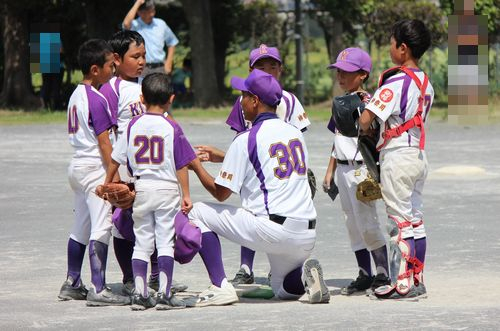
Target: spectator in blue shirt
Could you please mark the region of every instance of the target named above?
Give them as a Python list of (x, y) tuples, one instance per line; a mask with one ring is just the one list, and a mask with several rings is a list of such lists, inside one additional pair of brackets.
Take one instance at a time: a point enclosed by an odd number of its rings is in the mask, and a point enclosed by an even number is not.
[[(134, 4), (123, 20), (123, 28), (129, 30), (137, 31), (145, 39), (146, 55), (146, 67), (143, 72), (143, 76), (153, 72), (163, 72), (170, 75), (172, 71), (175, 48), (179, 41), (175, 35), (164, 20), (154, 17), (156, 13), (155, 8), (155, 3), (151, 0), (137, 0)], [(167, 47), (167, 54), (165, 54), (164, 48), (165, 44)], [(136, 15), (140, 16), (135, 19)]]

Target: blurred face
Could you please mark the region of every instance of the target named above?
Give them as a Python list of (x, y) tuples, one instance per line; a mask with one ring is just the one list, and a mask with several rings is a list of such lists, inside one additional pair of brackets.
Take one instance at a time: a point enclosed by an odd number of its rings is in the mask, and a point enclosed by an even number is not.
[(106, 61), (102, 67), (97, 66), (96, 75), (96, 80), (99, 85), (106, 83), (110, 79), (111, 79), (114, 73), (114, 58), (113, 53), (110, 53), (106, 55)]
[(272, 75), (275, 79), (279, 81), (282, 71), (282, 66), (280, 62), (272, 58), (261, 58), (263, 59), (258, 60), (250, 70), (251, 71), (254, 69), (258, 69)]
[(115, 65), (117, 66), (117, 70), (120, 77), (127, 80), (132, 80), (140, 76), (143, 72), (146, 61), (145, 59), (146, 53), (144, 44), (137, 45), (136, 43), (131, 43), (128, 50), (124, 55), (122, 60), (115, 52)]
[(153, 7), (154, 8), (146, 9), (138, 11), (138, 15), (144, 23), (149, 24), (151, 23), (155, 15), (155, 8)]
[(253, 121), (255, 118), (257, 114), (257, 106), (258, 98), (252, 94), (248, 92), (243, 91), (242, 94), (241, 106), (242, 106), (244, 114), (244, 118), (249, 121)]
[(349, 92), (353, 92), (358, 90), (361, 86), (363, 82), (367, 75), (366, 73), (357, 71), (355, 72), (348, 72), (337, 68), (337, 79), (340, 86), (344, 91)]

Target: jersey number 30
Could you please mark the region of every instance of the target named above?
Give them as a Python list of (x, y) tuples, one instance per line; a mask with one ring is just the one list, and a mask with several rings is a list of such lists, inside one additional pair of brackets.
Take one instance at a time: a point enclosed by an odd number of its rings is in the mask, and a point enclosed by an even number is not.
[(164, 160), (164, 140), (161, 136), (156, 136), (148, 137), (143, 135), (134, 137), (134, 146), (140, 146), (138, 150), (135, 155), (135, 159), (137, 164), (161, 164)]
[(269, 151), (271, 158), (277, 158), (279, 165), (278, 167), (274, 168), (274, 173), (277, 178), (284, 179), (289, 177), (294, 171), (300, 175), (305, 175), (307, 168), (305, 162), (305, 156), (303, 147), (301, 141), (297, 139), (293, 139), (288, 142), (288, 145), (281, 142), (277, 143), (271, 145)]

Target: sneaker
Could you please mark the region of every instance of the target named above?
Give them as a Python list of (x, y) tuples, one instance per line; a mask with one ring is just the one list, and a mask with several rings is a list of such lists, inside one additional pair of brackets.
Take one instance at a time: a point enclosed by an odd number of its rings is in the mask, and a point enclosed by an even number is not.
[(88, 293), (87, 297), (87, 301), (86, 306), (115, 306), (130, 305), (130, 297), (117, 294), (113, 293), (109, 287), (105, 287), (100, 293), (96, 293), (94, 288), (92, 286)]
[(68, 277), (61, 287), (58, 297), (61, 300), (86, 300), (88, 291), (81, 281), (80, 285), (76, 287), (75, 287), (71, 285), (75, 282), (74, 281), (71, 277)]
[(220, 288), (214, 285), (212, 285), (206, 290), (200, 293), (196, 303), (196, 307), (201, 307), (215, 305), (215, 306), (226, 305), (238, 302), (238, 297), (236, 291), (231, 283), (227, 283), (225, 286)]
[(342, 295), (346, 295), (348, 296), (358, 292), (363, 292), (371, 287), (375, 277), (366, 275), (360, 270), (357, 278), (353, 281), (346, 287), (343, 287), (340, 292)]
[(152, 296), (144, 297), (140, 294), (136, 293), (131, 298), (131, 305), (132, 303), (131, 309), (135, 311), (142, 311), (146, 309), (155, 307), (156, 305), (156, 301)]
[[(182, 283), (174, 281), (173, 279), (171, 287), (171, 292), (173, 293), (177, 293), (186, 291), (188, 288), (188, 286)], [(148, 283), (148, 287), (156, 292), (160, 291), (159, 290), (159, 277), (150, 277)]]
[(371, 290), (373, 291), (377, 288), (386, 285), (391, 285), (391, 281), (389, 277), (382, 273), (378, 273), (373, 279), (373, 281), (371, 285)]
[(421, 282), (419, 284), (415, 286), (415, 291), (416, 289), (417, 295), (418, 297), (424, 299), (422, 298), (427, 298), (427, 293), (425, 285)]
[[(125, 296), (129, 296), (130, 297), (134, 295), (135, 293), (135, 282), (132, 280), (130, 280), (123, 284), (122, 290), (122, 294)], [(157, 291), (148, 284), (148, 292), (150, 296), (154, 296), (155, 295)]]
[(156, 310), (164, 310), (177, 309), (181, 309), (186, 308), (186, 303), (181, 299), (177, 297), (173, 294), (169, 297), (167, 298), (165, 294), (166, 293), (158, 293), (156, 301)]
[(244, 268), (240, 268), (233, 279), (230, 282), (235, 286), (242, 284), (253, 284), (254, 282), (254, 273), (248, 274), (245, 270)]
[(330, 299), (330, 294), (327, 286), (323, 278), (323, 272), (320, 264), (318, 260), (314, 259), (308, 259), (303, 263), (302, 276), (302, 281), (304, 284), (305, 289), (309, 297), (309, 301), (311, 304), (318, 303), (328, 303)]
[(384, 285), (374, 290), (374, 297), (381, 299), (387, 299), (405, 301), (418, 301), (418, 295), (415, 286), (410, 287), (409, 291), (405, 294), (401, 294), (397, 291), (395, 286), (389, 285)]

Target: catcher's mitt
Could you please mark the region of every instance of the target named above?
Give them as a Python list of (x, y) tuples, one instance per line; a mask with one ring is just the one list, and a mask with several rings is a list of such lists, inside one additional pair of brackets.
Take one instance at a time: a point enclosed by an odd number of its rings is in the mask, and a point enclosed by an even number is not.
[(381, 191), (379, 184), (368, 174), (367, 178), (358, 184), (356, 192), (356, 198), (363, 202), (368, 202), (382, 198)]
[(309, 187), (310, 185), (311, 195), (312, 199), (314, 199), (317, 189), (316, 183), (316, 179), (314, 174), (311, 169), (308, 168), (307, 172)]
[(135, 194), (134, 185), (131, 183), (128, 184), (119, 182), (121, 183), (110, 183), (103, 185), (98, 186), (96, 193), (103, 199), (108, 201), (115, 207), (123, 209), (127, 209), (132, 207), (135, 198)]

